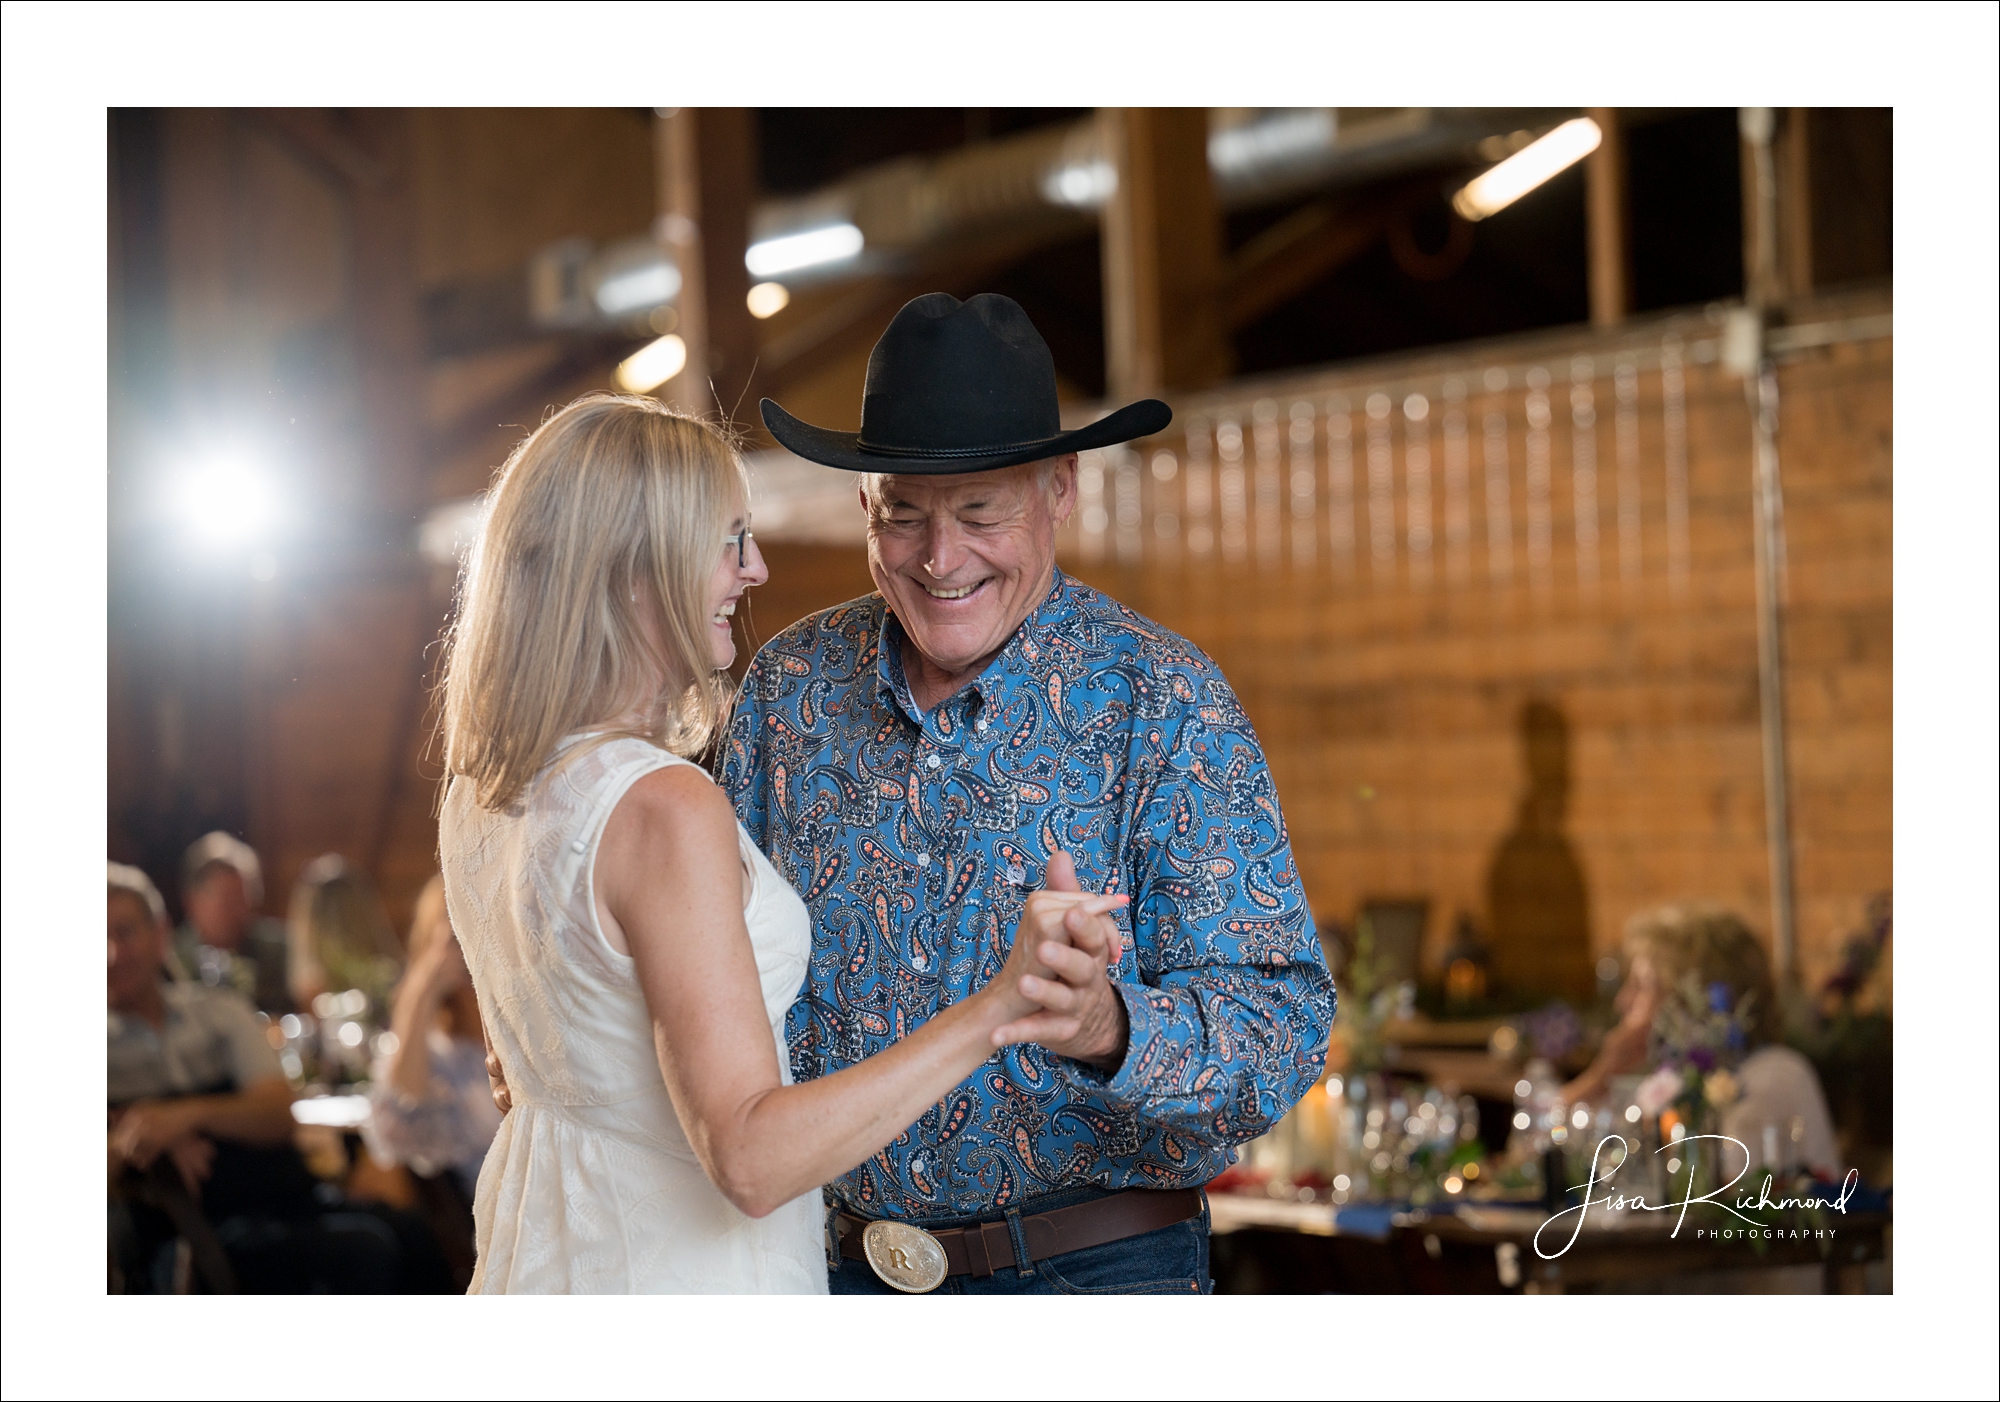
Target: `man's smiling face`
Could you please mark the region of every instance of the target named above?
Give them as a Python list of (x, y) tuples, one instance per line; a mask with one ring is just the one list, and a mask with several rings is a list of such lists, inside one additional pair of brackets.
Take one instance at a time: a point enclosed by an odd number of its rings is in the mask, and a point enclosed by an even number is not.
[(1049, 462), (955, 476), (881, 476), (862, 486), (868, 515), (870, 573), (928, 669), (942, 675), (928, 680), (963, 684), (1004, 646), (1051, 586), (1055, 561), (1055, 534), (1074, 506), (1076, 458), (1072, 454)]

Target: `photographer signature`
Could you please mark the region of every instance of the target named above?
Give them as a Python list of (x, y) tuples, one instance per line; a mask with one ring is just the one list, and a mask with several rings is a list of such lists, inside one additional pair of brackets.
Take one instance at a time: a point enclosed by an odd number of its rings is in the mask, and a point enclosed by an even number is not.
[[(1843, 1214), (1860, 1178), (1857, 1170), (1850, 1169), (1843, 1179), (1837, 1199), (1771, 1197), (1772, 1175), (1766, 1174), (1753, 1199), (1748, 1193), (1737, 1196), (1733, 1205), (1725, 1198), (1750, 1171), (1747, 1146), (1732, 1137), (1720, 1134), (1692, 1135), (1654, 1152), (1678, 1151), (1701, 1139), (1735, 1144), (1745, 1164), (1729, 1182), (1699, 1197), (1693, 1194), (1693, 1173), (1687, 1176), (1685, 1192), (1679, 1202), (1648, 1203), (1642, 1195), (1608, 1191), (1599, 1196), (1596, 1189), (1607, 1184), (1632, 1155), (1634, 1147), (1619, 1134), (1600, 1140), (1594, 1151), (1582, 1202), (1550, 1215), (1536, 1231), (1533, 1242), (1537, 1255), (1548, 1260), (1559, 1258), (1575, 1243), (1592, 1206), (1614, 1211), (1680, 1211), (1671, 1236), (1676, 1239), (1690, 1207), (1698, 1203), (1715, 1206), (1755, 1228), (1767, 1225), (1741, 1210), (1828, 1207)], [(1553, 1252), (1543, 1250), (1542, 1233), (1572, 1213), (1575, 1217), (1567, 1242)], [(1604, 1165), (1606, 1147), (1615, 1141), (1621, 1150), (1616, 1162)]]

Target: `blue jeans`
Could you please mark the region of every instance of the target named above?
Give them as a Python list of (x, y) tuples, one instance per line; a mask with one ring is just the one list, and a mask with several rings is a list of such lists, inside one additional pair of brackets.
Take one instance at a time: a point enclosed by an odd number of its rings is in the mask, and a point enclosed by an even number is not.
[[(1209, 1273), (1209, 1217), (1205, 1199), (1198, 1217), (1141, 1235), (1036, 1261), (1025, 1269), (1005, 1265), (988, 1277), (950, 1276), (932, 1293), (978, 1295), (1003, 1294), (1208, 1294), (1214, 1288)], [(863, 1261), (835, 1257), (828, 1274), (831, 1294), (898, 1294)], [(1080, 1188), (1041, 1196), (1024, 1202), (1018, 1210), (1023, 1217), (1111, 1195), (1100, 1188)], [(923, 1219), (913, 1223), (928, 1229), (959, 1227), (996, 1219), (990, 1213), (982, 1217)]]

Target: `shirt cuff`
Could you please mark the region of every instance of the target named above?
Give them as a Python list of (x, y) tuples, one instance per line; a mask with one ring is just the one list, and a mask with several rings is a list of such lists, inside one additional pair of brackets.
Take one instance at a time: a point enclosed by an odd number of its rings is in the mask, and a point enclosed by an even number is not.
[(1098, 1098), (1134, 1104), (1145, 1099), (1157, 1058), (1144, 1054), (1162, 1035), (1169, 1013), (1153, 1006), (1154, 995), (1171, 1004), (1171, 995), (1159, 994), (1144, 985), (1121, 982), (1111, 984), (1125, 1005), (1128, 1027), (1125, 1055), (1117, 1068), (1107, 1069), (1063, 1057), (1051, 1058), (1058, 1075), (1076, 1087)]

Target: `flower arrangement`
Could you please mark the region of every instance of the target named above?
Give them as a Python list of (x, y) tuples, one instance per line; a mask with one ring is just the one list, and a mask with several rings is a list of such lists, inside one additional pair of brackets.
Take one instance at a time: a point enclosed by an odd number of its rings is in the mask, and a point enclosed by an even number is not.
[(1330, 1070), (1357, 1075), (1379, 1071), (1390, 1058), (1382, 1036), (1385, 1025), (1400, 1014), (1405, 1015), (1413, 990), (1386, 982), (1378, 963), (1371, 921), (1364, 915), (1357, 922), (1353, 950), (1336, 976), (1338, 1014), (1332, 1035), (1328, 1062)]

